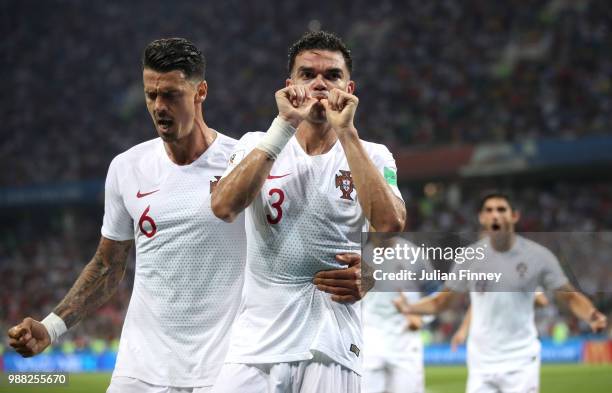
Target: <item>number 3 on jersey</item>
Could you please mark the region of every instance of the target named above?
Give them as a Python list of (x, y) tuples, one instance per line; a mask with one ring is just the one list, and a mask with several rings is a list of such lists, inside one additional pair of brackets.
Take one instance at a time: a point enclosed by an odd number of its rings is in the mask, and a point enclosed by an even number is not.
[(269, 191), (268, 195), (272, 197), (275, 194), (277, 194), (279, 199), (272, 203), (271, 202), (271, 207), (276, 210), (276, 214), (274, 218), (269, 214), (266, 215), (267, 220), (271, 225), (277, 224), (281, 220), (283, 213), (281, 206), (284, 200), (285, 196), (283, 190), (276, 188), (274, 188)]
[[(150, 209), (149, 205), (144, 211), (141, 216), (138, 223), (140, 230), (143, 234), (149, 238), (153, 237), (157, 230), (156, 224), (152, 218), (147, 215)], [(145, 228), (145, 223), (148, 223), (149, 228)]]

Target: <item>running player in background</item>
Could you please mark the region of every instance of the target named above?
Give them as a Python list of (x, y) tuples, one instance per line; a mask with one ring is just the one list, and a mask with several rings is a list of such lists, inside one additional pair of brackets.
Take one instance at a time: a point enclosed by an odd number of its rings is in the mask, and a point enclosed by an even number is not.
[[(40, 353), (63, 333), (95, 310), (112, 296), (124, 274), (128, 254), (134, 241), (136, 246), (136, 267), (134, 287), (124, 324), (116, 363), (108, 392), (209, 392), (217, 376), (228, 348), (229, 331), (240, 303), (246, 257), (246, 242), (242, 217), (233, 224), (227, 224), (215, 217), (210, 208), (210, 195), (224, 171), (236, 141), (208, 127), (204, 120), (203, 105), (208, 90), (205, 78), (205, 59), (199, 49), (184, 38), (155, 40), (146, 47), (143, 58), (143, 78), (146, 103), (159, 137), (140, 144), (117, 156), (110, 165), (105, 185), (105, 210), (100, 243), (93, 259), (86, 266), (69, 293), (42, 323), (29, 318), (9, 330), (10, 345), (26, 358)], [(343, 282), (352, 287), (358, 280), (350, 279)]]
[(247, 133), (238, 143), (227, 173), (213, 193), (212, 209), (218, 217), (231, 222), (246, 208), (247, 258), (243, 304), (233, 330), (228, 357), (219, 378), (217, 392), (357, 392), (360, 388), (362, 334), (361, 329), (361, 305), (336, 303), (360, 289), (324, 292), (336, 280), (325, 274), (319, 274), (313, 284), (312, 275), (322, 270), (338, 268), (349, 259), (336, 259), (335, 254), (360, 251), (360, 233), (372, 227), (379, 231), (402, 231), (405, 219), (405, 208), (397, 187), (395, 161), (386, 147), (360, 140), (352, 121), (359, 100), (353, 94), (356, 85), (351, 79), (351, 54), (339, 38), (327, 32), (305, 34), (289, 51), (289, 76), (285, 87), (275, 93), (279, 114), (266, 133), (259, 132)]
[(399, 300), (396, 305), (404, 314), (437, 314), (449, 307), (454, 297), (461, 292), (470, 291), (471, 308), (470, 335), (467, 348), (468, 372), (467, 392), (539, 392), (540, 356), (540, 346), (534, 320), (534, 301), (536, 289), (539, 285), (546, 290), (554, 290), (558, 300), (567, 305), (574, 315), (589, 324), (594, 332), (602, 331), (607, 325), (606, 317), (595, 308), (590, 300), (572, 286), (564, 274), (556, 257), (546, 248), (515, 233), (515, 226), (520, 216), (518, 211), (513, 209), (510, 199), (502, 193), (492, 193), (483, 198), (480, 205), (479, 220), (485, 235), (476, 245), (486, 245), (486, 260), (479, 262), (479, 271), (503, 272), (520, 275), (510, 283), (515, 288), (504, 288), (513, 292), (483, 291), (477, 281), (455, 280), (446, 282), (444, 291), (423, 299), (413, 305)]
[[(431, 317), (410, 314), (405, 316), (397, 310), (393, 302), (399, 297), (403, 297), (403, 301), (411, 303), (418, 301), (421, 297), (423, 281), (396, 282), (397, 288), (380, 288), (374, 287), (363, 300), (364, 352), (364, 370), (362, 387), (364, 393), (425, 393), (424, 355), (423, 342), (421, 335), (421, 329), (425, 322), (430, 322)], [(397, 270), (416, 271), (431, 270), (428, 259), (419, 259), (411, 263), (395, 264)], [(417, 248), (414, 244), (407, 240), (400, 237), (393, 237), (385, 242), (384, 247), (393, 248), (397, 246), (412, 248)], [(364, 255), (373, 255), (368, 248), (364, 248)]]
[[(458, 346), (464, 344), (468, 336), (469, 329), (471, 318), (471, 305), (466, 312), (462, 321), (459, 327), (451, 339), (451, 350), (455, 352), (458, 348)], [(542, 292), (536, 292), (535, 297), (535, 307), (544, 307), (548, 306), (549, 302), (547, 296)]]

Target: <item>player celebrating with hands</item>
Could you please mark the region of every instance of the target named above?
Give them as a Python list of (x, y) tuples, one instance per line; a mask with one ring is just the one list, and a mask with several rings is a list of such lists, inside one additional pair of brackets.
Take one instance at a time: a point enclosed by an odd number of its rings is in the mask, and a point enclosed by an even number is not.
[(327, 32), (307, 33), (289, 49), (289, 78), (275, 96), (279, 113), (267, 133), (255, 132), (245, 134), (236, 146), (228, 169), (212, 196), (212, 210), (218, 217), (231, 222), (241, 211), (246, 210), (247, 260), (242, 306), (233, 328), (229, 353), (216, 385), (215, 392), (358, 392), (360, 384), (360, 350), (362, 343), (360, 303), (337, 303), (360, 297), (363, 291), (359, 287), (330, 290), (329, 286), (338, 283), (339, 275), (322, 271), (358, 263), (359, 256), (335, 256), (360, 250), (360, 233), (371, 226), (378, 231), (401, 231), (404, 225), (405, 209), (396, 182), (396, 166), (391, 154), (384, 146), (361, 141), (353, 122), (358, 100), (354, 95), (355, 83), (350, 79), (351, 61), (350, 53), (338, 37)]

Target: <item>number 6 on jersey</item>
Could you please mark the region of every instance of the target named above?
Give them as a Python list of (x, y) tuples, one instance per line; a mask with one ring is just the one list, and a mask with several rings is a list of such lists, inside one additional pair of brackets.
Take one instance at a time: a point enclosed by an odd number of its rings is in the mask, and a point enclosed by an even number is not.
[[(150, 209), (149, 205), (142, 214), (139, 220), (138, 224), (140, 229), (143, 234), (149, 238), (153, 237), (156, 233), (157, 229), (156, 225), (154, 221), (151, 217), (147, 215)], [(145, 222), (148, 222), (150, 228), (146, 229), (144, 225)]]

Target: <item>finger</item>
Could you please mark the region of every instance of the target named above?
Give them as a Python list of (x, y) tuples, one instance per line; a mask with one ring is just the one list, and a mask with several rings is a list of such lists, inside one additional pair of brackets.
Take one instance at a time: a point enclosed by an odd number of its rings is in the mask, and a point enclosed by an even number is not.
[(327, 279), (316, 279), (315, 281), (314, 279), (314, 284), (318, 286), (321, 285), (335, 287), (349, 288), (353, 289), (357, 289), (358, 285), (356, 280), (349, 280)]
[(25, 348), (25, 344), (17, 340), (13, 339), (9, 339), (9, 345), (16, 350), (20, 348)]
[(8, 330), (8, 336), (11, 338), (17, 339), (19, 338), (27, 332), (27, 329), (20, 324), (13, 327)]
[(321, 290), (320, 291), (328, 293), (334, 295), (353, 295), (357, 293), (354, 289), (350, 289), (348, 288), (331, 286), (323, 285), (317, 285), (317, 289)]
[(304, 90), (302, 86), (296, 86), (295, 89), (296, 95), (296, 99), (297, 105), (298, 107), (302, 105), (304, 101), (305, 94)]
[(359, 297), (348, 295), (332, 295), (331, 300), (340, 303), (354, 303), (362, 299)]
[(326, 270), (317, 272), (314, 277), (316, 281), (316, 279), (334, 279), (353, 280), (357, 280), (361, 278), (361, 273), (360, 269), (357, 269), (353, 267), (352, 268), (332, 270)]
[(337, 254), (335, 258), (339, 263), (351, 266), (361, 262), (361, 257), (359, 254), (353, 253), (344, 253), (342, 254)]
[(323, 98), (323, 99), (318, 100), (323, 106), (324, 107), (326, 111), (331, 110), (330, 107), (329, 100), (327, 98)]
[(31, 351), (27, 348), (19, 348), (21, 349), (16, 349), (16, 352), (20, 354), (23, 357), (30, 357), (33, 355)]
[(25, 344), (26, 347), (34, 353), (37, 347), (38, 341), (35, 339), (29, 339)]
[(344, 104), (346, 100), (346, 98), (340, 90), (336, 89), (336, 99), (335, 97), (336, 103), (336, 107), (339, 112), (341, 112), (344, 108)]
[(339, 93), (338, 89), (333, 89), (330, 95), (330, 99), (332, 108), (334, 111), (339, 111), (339, 104), (338, 106), (339, 100)]
[(352, 103), (353, 103), (352, 96), (346, 93), (343, 93), (340, 97), (340, 106), (341, 110), (343, 110)]
[(294, 86), (290, 86), (286, 88), (285, 95), (288, 101), (289, 101), (292, 106), (297, 107), (297, 94)]

